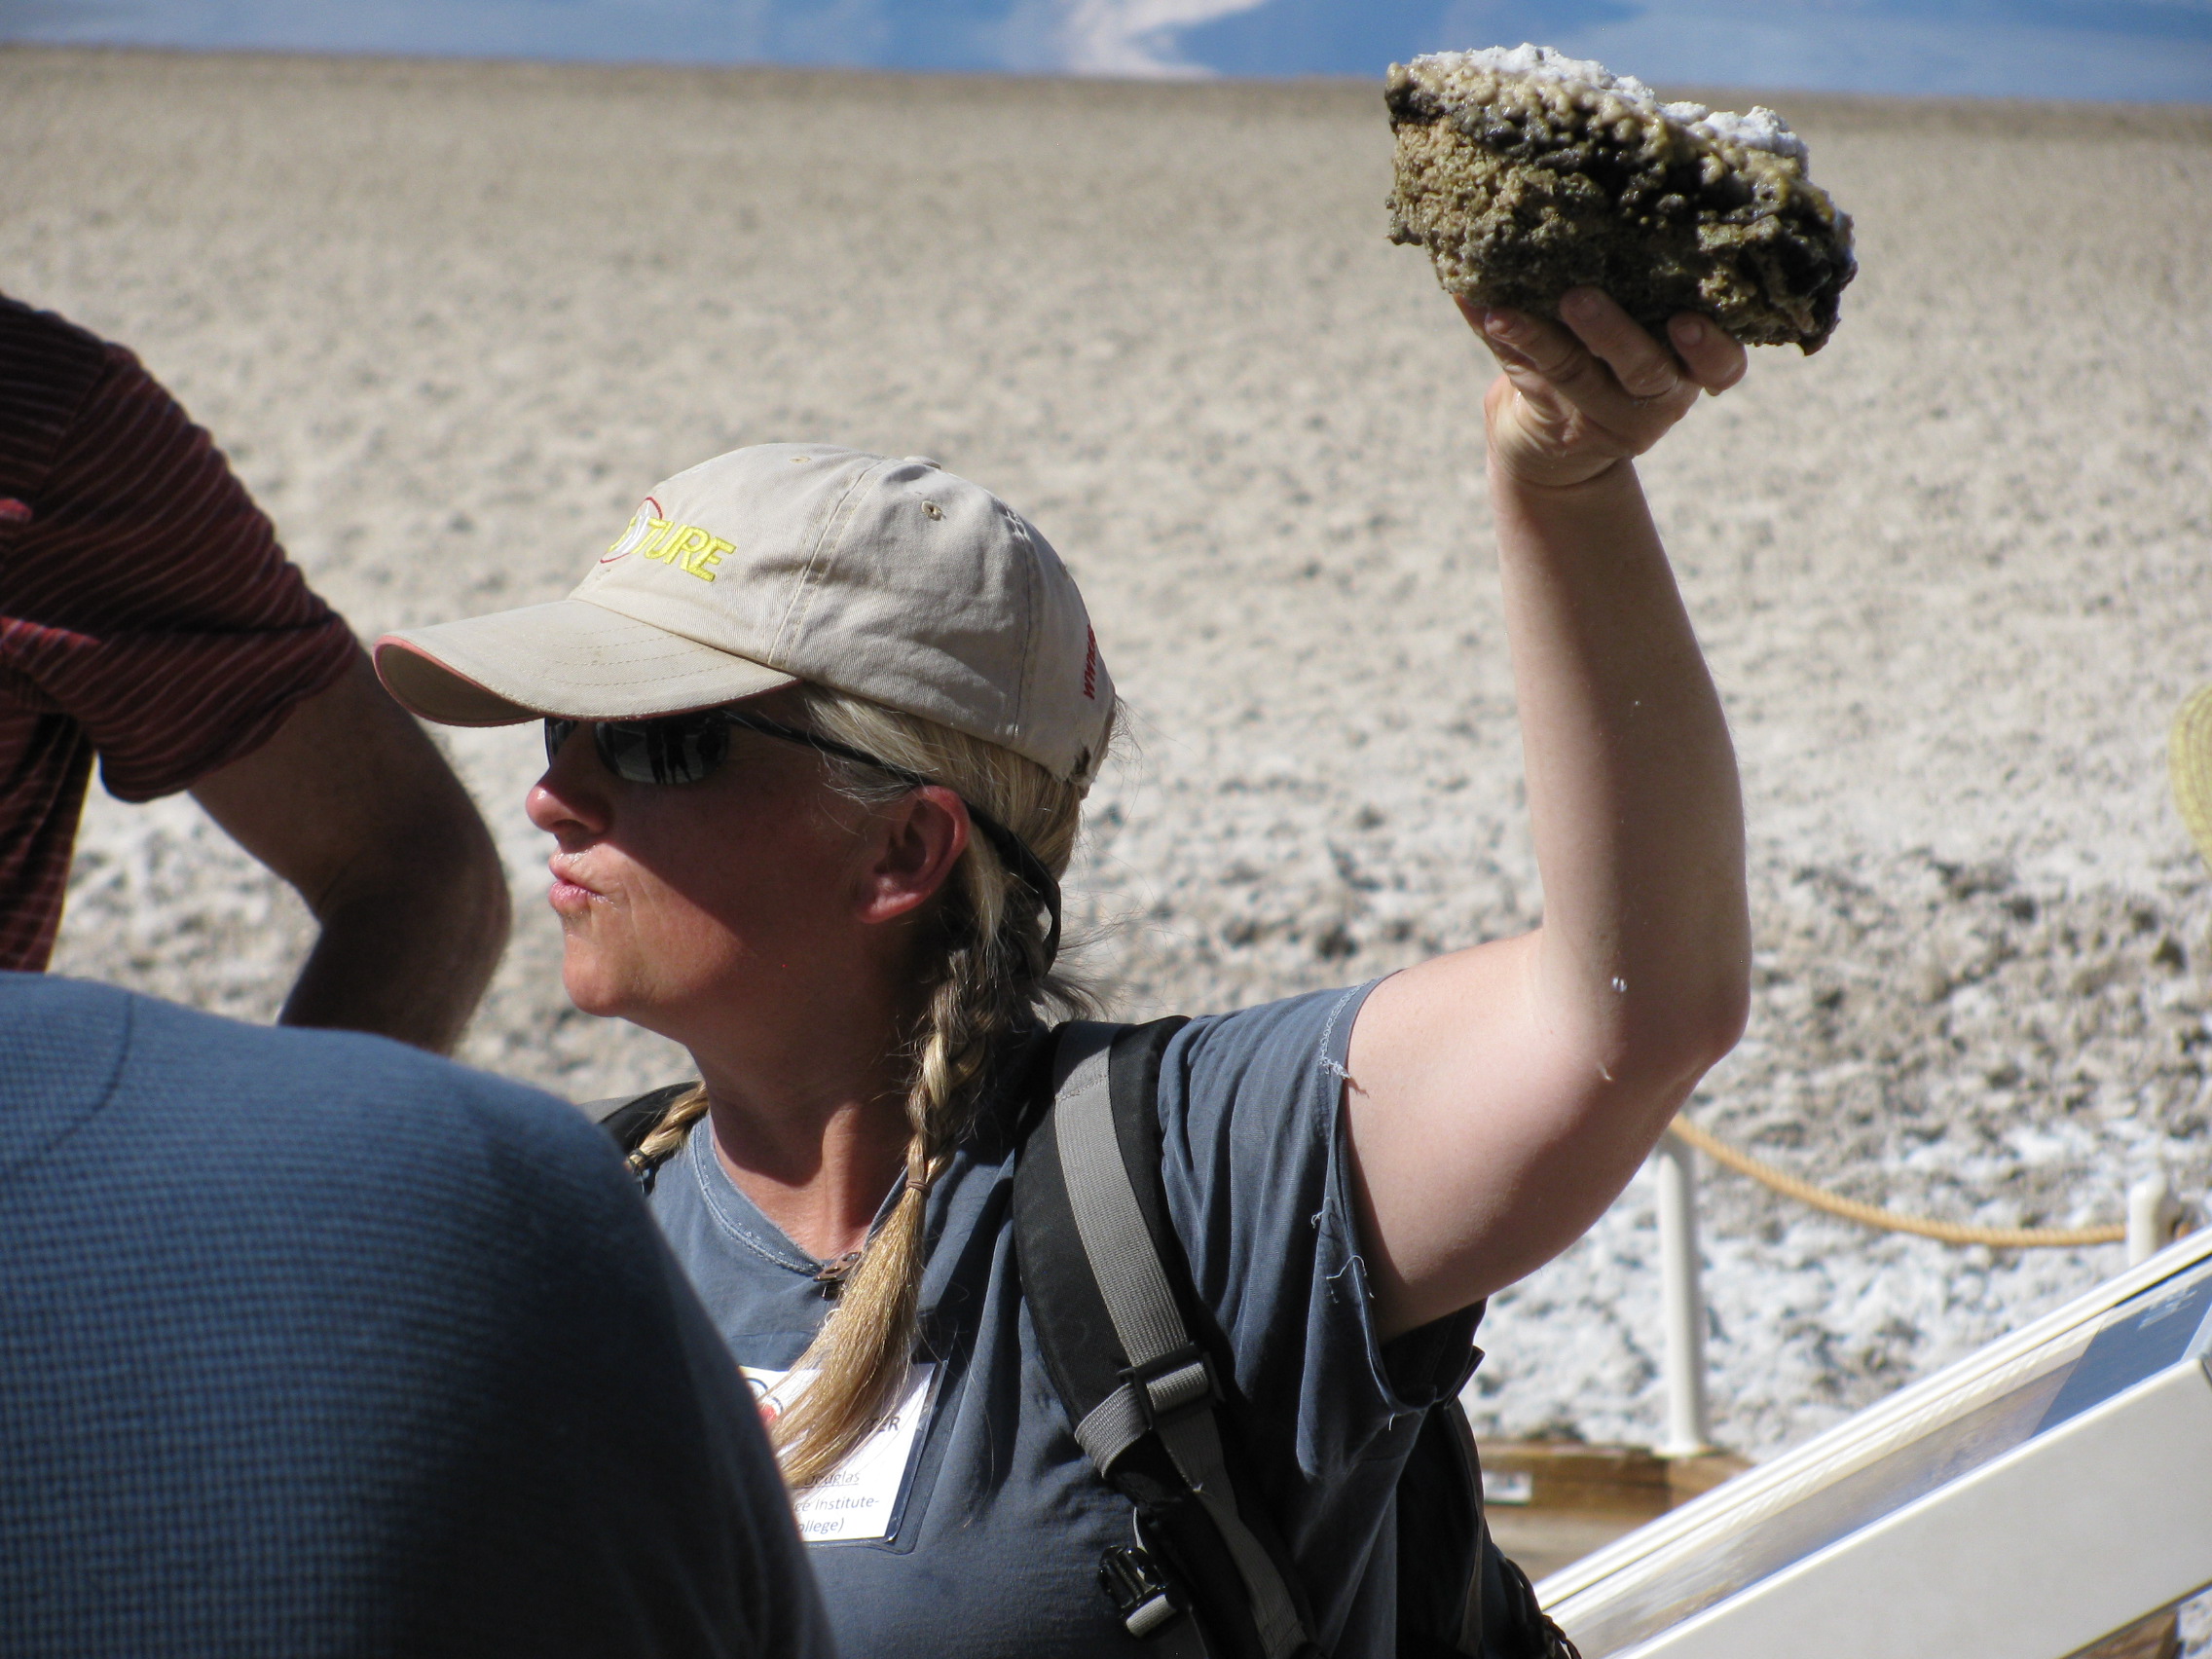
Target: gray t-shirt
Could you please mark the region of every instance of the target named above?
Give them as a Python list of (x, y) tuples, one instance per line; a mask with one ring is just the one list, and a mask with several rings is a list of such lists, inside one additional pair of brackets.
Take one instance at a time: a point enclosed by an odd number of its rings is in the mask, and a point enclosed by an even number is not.
[[(1341, 1115), (1348, 1028), (1369, 987), (1316, 994), (1190, 1022), (1165, 1049), (1159, 1098), (1167, 1204), (1198, 1291), (1225, 1331), (1252, 1419), (1243, 1423), (1266, 1507), (1293, 1553), (1327, 1650), (1343, 1659), (1388, 1655), (1394, 1645), (1394, 1486), (1425, 1408), (1459, 1386), (1472, 1363), (1472, 1311), (1380, 1344), (1358, 1241)], [(801, 1507), (802, 1531), (882, 1533), (862, 1541), (812, 1542), (809, 1550), (841, 1651), (873, 1659), (1138, 1655), (1096, 1579), (1101, 1552), (1132, 1537), (1131, 1505), (1097, 1477), (1077, 1443), (1041, 1360), (1014, 1265), (1010, 1198), (1015, 1159), (987, 1122), (932, 1191), (922, 1306), (926, 1373), (916, 1373), (921, 1409), (898, 1414), (908, 1435), (881, 1432), (870, 1478)], [(718, 1162), (708, 1134), (698, 1133), (660, 1170), (651, 1205), (740, 1365), (775, 1372), (793, 1366), (830, 1308), (816, 1262), (763, 1218)]]

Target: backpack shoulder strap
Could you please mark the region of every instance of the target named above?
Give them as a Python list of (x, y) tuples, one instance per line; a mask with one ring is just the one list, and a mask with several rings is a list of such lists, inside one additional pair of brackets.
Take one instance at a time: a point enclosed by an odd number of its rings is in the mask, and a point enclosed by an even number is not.
[[(580, 1109), (593, 1118), (626, 1157), (633, 1155), (658, 1124), (669, 1104), (697, 1086), (692, 1082), (673, 1084), (633, 1097), (588, 1102)], [(642, 1189), (650, 1193), (657, 1168), (640, 1167), (635, 1161), (632, 1166)]]
[[(1133, 1499), (1208, 1635), (1223, 1653), (1280, 1659), (1316, 1653), (1310, 1622), (1281, 1549), (1257, 1512), (1240, 1506), (1216, 1409), (1224, 1394), (1218, 1361), (1192, 1334), (1183, 1310), (1193, 1296), (1161, 1191), (1157, 1091), (1161, 1056), (1181, 1019), (1133, 1028), (1075, 1023), (1062, 1029), (1051, 1104), (1023, 1145), (1014, 1185), (1015, 1247), (1024, 1295), (1048, 1369), (1082, 1445), (1100, 1474)], [(1156, 1596), (1124, 1609), (1134, 1634), (1170, 1617)]]

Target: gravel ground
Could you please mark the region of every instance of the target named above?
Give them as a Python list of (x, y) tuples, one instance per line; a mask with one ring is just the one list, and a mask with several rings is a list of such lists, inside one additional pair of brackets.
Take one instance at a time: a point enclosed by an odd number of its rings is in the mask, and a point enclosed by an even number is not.
[[(1479, 355), (1418, 255), (1383, 240), (1390, 146), (1377, 87), (1157, 86), (0, 50), (0, 286), (129, 341), (222, 438), (315, 583), (363, 633), (558, 596), (655, 479), (734, 444), (794, 436), (936, 457), (1027, 509), (1076, 569), (1134, 719), (1075, 883), (1093, 968), (1125, 1013), (1223, 1008), (1364, 977), (1538, 918), (1478, 447)], [(1736, 729), (1748, 791), (1759, 975), (1751, 1031), (1692, 1108), (1714, 1130), (1856, 1197), (1962, 1220), (2066, 1223), (2117, 1219), (2127, 1181), (2163, 1165), (2186, 1193), (2206, 1188), (2212, 893), (2166, 796), (2161, 743), (2172, 710), (2212, 669), (2212, 113), (1774, 97), (1813, 144), (1814, 172), (1858, 217), (1863, 272), (1823, 354), (1760, 352), (1748, 386), (1701, 411), (1644, 470)], [(1864, 1233), (1719, 1175), (1705, 1188), (1716, 1429), (1728, 1445), (1770, 1455), (2116, 1271), (2120, 1249), (1999, 1253)], [(271, 1014), (309, 934), (304, 914), (180, 800), (133, 810), (97, 796), (89, 808), (57, 967), (255, 1018)], [(1641, 1182), (1579, 1247), (1496, 1302), (1477, 1404), (1491, 1431), (1649, 1440), (1659, 1419), (1653, 1218)], [(509, 858), (523, 923), (463, 1057), (583, 1099), (681, 1075), (668, 1046), (565, 1007), (537, 841), (519, 813), (536, 739), (512, 731), (448, 736)]]

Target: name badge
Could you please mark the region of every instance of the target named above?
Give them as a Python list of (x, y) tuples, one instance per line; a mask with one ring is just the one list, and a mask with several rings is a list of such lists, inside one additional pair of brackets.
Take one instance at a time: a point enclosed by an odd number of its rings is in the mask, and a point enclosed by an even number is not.
[[(886, 1540), (928, 1416), (937, 1366), (933, 1361), (912, 1364), (898, 1401), (873, 1431), (818, 1483), (793, 1494), (793, 1504), (802, 1540), (808, 1543)], [(816, 1370), (784, 1371), (739, 1366), (765, 1422), (771, 1423), (793, 1405), (817, 1378)]]

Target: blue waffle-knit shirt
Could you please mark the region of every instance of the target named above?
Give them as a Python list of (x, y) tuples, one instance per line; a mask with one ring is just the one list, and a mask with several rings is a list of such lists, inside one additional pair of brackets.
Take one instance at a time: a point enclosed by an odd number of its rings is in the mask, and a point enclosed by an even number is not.
[(91, 984), (0, 974), (0, 1655), (7, 1659), (312, 1659), (323, 1655), (828, 1656), (822, 1614), (755, 1409), (607, 1138), (562, 1102), (372, 1037), (246, 1027)]

